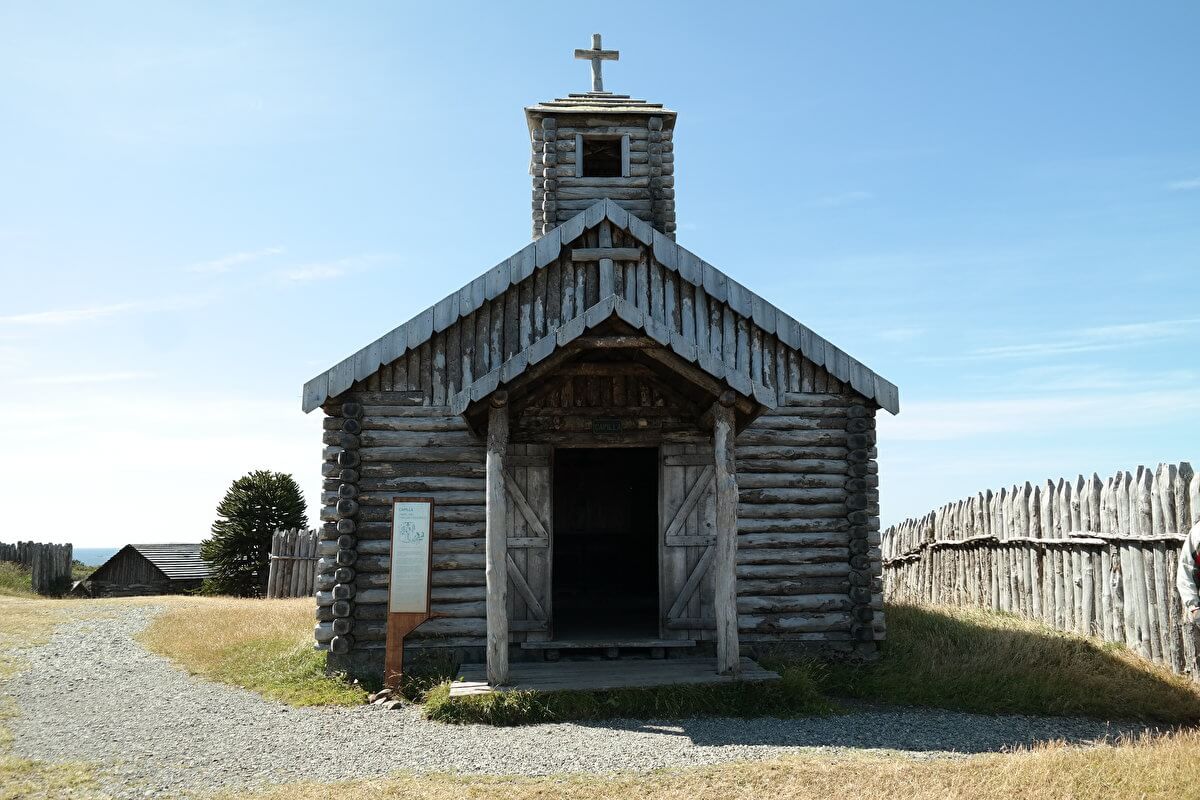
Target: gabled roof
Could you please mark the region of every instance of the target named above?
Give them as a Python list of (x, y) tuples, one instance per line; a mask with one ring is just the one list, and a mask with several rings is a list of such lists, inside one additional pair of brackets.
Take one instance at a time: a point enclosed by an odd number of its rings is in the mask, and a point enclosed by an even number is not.
[(208, 578), (210, 574), (209, 564), (200, 557), (200, 543), (181, 543), (179, 544), (134, 544), (128, 545), (158, 568), (171, 580), (191, 580)]
[[(460, 289), (306, 383), (303, 392), (303, 411), (312, 411), (396, 359), (430, 339), (559, 258), (563, 249), (605, 219), (651, 250), (654, 261), (754, 323), (862, 395), (894, 414), (899, 410), (897, 387), (805, 326), (612, 201), (602, 200), (555, 228)], [(579, 316), (607, 317), (616, 314), (719, 379), (724, 380), (744, 395), (758, 396), (754, 386), (727, 372), (719, 360), (713, 359), (659, 329), (654, 321), (615, 295), (605, 298)], [(557, 336), (548, 336), (465, 388), (462, 394), (472, 397), (490, 384), (492, 390), (525, 368), (531, 351), (546, 356), (557, 346)], [(574, 321), (568, 321), (558, 330), (565, 331)], [(456, 408), (465, 402), (460, 396), (455, 402)]]

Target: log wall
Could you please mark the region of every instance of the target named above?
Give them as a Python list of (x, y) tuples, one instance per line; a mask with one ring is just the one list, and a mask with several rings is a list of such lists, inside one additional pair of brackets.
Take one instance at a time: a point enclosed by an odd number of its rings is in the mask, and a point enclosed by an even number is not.
[(1194, 626), (1186, 625), (1175, 586), (1178, 554), (1189, 528), (1200, 521), (1200, 478), (1187, 462), (1119, 472), (1104, 481), (1097, 475), (986, 491), (889, 528), (883, 535), (885, 592), (890, 601), (972, 606), (1022, 615), (1055, 628), (1120, 643), (1179, 672), (1199, 677)]
[(739, 491), (737, 569), (739, 626), (742, 642), (763, 644), (782, 641), (819, 642), (852, 652), (870, 653), (886, 633), (883, 610), (874, 406), (851, 395), (822, 392), (788, 392), (782, 406), (763, 415), (737, 437), (737, 479)]

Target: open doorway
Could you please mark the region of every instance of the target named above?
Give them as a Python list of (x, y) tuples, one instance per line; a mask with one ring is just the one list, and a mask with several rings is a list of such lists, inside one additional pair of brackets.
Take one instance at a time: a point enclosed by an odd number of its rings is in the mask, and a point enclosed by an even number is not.
[(555, 451), (554, 506), (555, 510), (553, 580), (554, 635), (556, 639), (605, 639), (658, 637), (658, 597), (657, 516), (658, 481), (657, 450), (652, 448), (619, 448), (585, 449), (566, 448)]

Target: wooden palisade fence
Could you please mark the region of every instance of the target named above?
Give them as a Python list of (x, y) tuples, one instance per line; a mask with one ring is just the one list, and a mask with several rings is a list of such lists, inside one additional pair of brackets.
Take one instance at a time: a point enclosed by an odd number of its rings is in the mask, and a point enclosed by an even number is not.
[(18, 542), (14, 544), (0, 543), (0, 560), (16, 563), (30, 570), (32, 578), (31, 583), (33, 591), (42, 594), (58, 593), (69, 589), (72, 572), (73, 548), (71, 544), (58, 544), (27, 542)]
[(1178, 554), (1190, 526), (1200, 519), (1200, 478), (1187, 462), (1150, 469), (1139, 466), (1135, 472), (1120, 471), (1108, 479), (1078, 477), (1074, 482), (1064, 480), (984, 492), (887, 529), (882, 536), (885, 595), (890, 601), (966, 605), (1018, 614), (1064, 630), (1125, 644), (1145, 656), (1200, 679), (1195, 627), (1186, 624), (1175, 584)]
[(287, 530), (276, 530), (273, 536), (267, 586), (267, 598), (313, 597), (317, 560), (317, 532), (313, 530), (291, 529)]

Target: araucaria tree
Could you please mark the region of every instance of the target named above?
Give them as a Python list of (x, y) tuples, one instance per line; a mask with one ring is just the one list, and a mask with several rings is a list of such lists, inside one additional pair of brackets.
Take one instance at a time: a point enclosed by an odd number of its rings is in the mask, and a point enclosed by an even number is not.
[(212, 525), (212, 537), (202, 542), (201, 555), (210, 565), (212, 575), (205, 585), (206, 592), (244, 596), (260, 596), (265, 593), (272, 537), (275, 529), (302, 528), (308, 525), (305, 500), (294, 478), (288, 474), (257, 470), (235, 480), (217, 507), (218, 518)]

